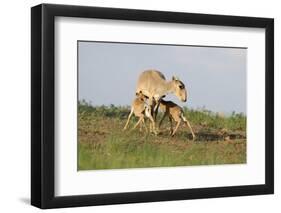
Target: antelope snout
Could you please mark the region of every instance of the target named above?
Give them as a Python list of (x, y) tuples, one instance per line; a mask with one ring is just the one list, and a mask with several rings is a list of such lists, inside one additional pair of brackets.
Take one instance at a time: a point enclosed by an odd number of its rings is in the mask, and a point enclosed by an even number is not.
[(182, 96), (181, 99), (182, 102), (186, 102), (187, 100), (187, 96), (188, 96), (186, 92), (185, 95)]

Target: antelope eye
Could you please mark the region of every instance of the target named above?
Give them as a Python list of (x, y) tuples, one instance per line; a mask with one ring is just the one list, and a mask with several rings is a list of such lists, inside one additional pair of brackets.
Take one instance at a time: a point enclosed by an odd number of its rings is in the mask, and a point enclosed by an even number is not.
[(184, 89), (184, 86), (183, 85), (179, 85), (180, 90), (181, 89)]

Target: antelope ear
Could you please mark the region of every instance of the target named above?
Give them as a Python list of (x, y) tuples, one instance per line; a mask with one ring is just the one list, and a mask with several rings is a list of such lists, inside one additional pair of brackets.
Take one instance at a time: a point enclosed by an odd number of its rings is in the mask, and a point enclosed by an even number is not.
[(138, 96), (143, 93), (141, 92), (143, 91), (138, 91), (140, 92), (136, 92), (135, 95)]
[(172, 79), (174, 81), (178, 81), (180, 79), (176, 76), (173, 76)]

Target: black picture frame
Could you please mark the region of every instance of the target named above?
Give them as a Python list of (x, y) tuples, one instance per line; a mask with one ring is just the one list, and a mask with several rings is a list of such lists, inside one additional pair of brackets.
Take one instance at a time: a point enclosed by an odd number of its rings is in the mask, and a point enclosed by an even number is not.
[[(31, 204), (37, 207), (45, 209), (50, 208), (70, 207), (113, 204), (166, 201), (175, 200), (237, 196), (268, 194), (274, 193), (274, 20), (270, 18), (264, 18), (233, 16), (201, 14), (172, 12), (108, 8), (96, 7), (43, 4), (31, 8)], [(265, 64), (266, 105), (265, 144), (265, 184), (257, 185), (235, 186), (231, 186), (207, 188), (152, 191), (121, 193), (63, 196), (56, 197), (54, 194), (55, 184), (54, 156), (55, 144), (55, 83), (54, 52), (55, 48), (54, 39), (54, 19), (59, 16), (70, 17), (94, 18), (154, 22), (210, 25), (248, 27), (255, 28), (264, 28), (266, 33)]]

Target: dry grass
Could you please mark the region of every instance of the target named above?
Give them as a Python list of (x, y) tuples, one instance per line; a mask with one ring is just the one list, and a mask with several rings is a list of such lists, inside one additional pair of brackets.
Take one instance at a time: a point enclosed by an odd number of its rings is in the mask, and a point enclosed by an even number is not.
[[(228, 117), (221, 117), (209, 112), (189, 111), (185, 108), (185, 112), (195, 130), (197, 138), (195, 142), (191, 140), (191, 135), (187, 127), (182, 125), (174, 137), (169, 136), (168, 124), (168, 120), (164, 121), (160, 132), (157, 136), (137, 130), (123, 132), (122, 129), (125, 123), (128, 110), (126, 107), (110, 107), (94, 108), (88, 105), (80, 105), (78, 117), (79, 121), (78, 135), (79, 141), (78, 166), (78, 170), (134, 168), (182, 166), (201, 165), (230, 164), (237, 164), (246, 163), (246, 116), (234, 114)], [(132, 127), (136, 120), (132, 119), (130, 126)]]

